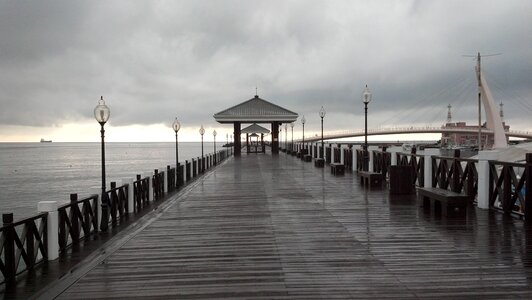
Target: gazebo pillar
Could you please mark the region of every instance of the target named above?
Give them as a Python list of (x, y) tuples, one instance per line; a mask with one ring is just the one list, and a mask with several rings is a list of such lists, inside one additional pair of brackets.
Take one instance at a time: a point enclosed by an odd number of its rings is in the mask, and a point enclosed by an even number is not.
[(250, 148), (249, 139), (249, 135), (250, 134), (246, 133), (246, 147), (247, 153), (250, 153)]
[(265, 153), (264, 137), (264, 133), (261, 133), (261, 144), (262, 152)]
[(241, 122), (234, 122), (234, 156), (241, 156), (241, 143), (240, 139), (241, 131)]
[(272, 134), (272, 154), (277, 155), (275, 154), (279, 154), (279, 143), (278, 139), (279, 131), (279, 122), (275, 121), (273, 122), (272, 123), (272, 128), (271, 132)]

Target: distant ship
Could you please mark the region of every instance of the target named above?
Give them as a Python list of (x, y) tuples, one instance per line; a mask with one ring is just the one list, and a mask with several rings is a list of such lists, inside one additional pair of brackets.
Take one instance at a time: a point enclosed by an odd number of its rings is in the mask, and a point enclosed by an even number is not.
[(51, 140), (46, 140), (42, 138), (41, 138), (40, 142), (43, 143), (50, 143), (53, 141)]

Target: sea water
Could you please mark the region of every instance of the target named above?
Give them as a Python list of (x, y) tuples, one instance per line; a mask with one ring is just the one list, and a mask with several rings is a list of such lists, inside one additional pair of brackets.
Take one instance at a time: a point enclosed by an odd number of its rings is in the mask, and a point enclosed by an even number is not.
[[(100, 192), (102, 179), (101, 168), (101, 143), (0, 143), (0, 213), (14, 213), (15, 220), (34, 215), (37, 211), (37, 202), (42, 201), (56, 201), (60, 204), (69, 202), (69, 194), (76, 193), (81, 197)], [(161, 143), (105, 143), (107, 188), (113, 180), (118, 182), (124, 179), (134, 179), (137, 174), (147, 174), (155, 169), (166, 170), (167, 164), (174, 168), (176, 159), (175, 142)], [(201, 156), (201, 143), (189, 142), (179, 142), (179, 163)], [(214, 152), (214, 146), (211, 141), (203, 144), (205, 154)], [(217, 143), (216, 150), (222, 150), (222, 143)]]

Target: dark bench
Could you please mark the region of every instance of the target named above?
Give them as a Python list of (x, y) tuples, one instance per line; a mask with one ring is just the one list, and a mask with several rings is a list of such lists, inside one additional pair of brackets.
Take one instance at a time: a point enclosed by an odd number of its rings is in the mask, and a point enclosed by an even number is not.
[(312, 156), (308, 154), (305, 154), (303, 160), (306, 162), (311, 162), (312, 160)]
[(322, 158), (316, 158), (314, 161), (314, 163), (315, 167), (322, 168), (325, 166), (325, 160)]
[(441, 210), (441, 215), (444, 217), (448, 215), (448, 210), (449, 208), (453, 209), (457, 208), (461, 210), (466, 208), (471, 202), (473, 198), (472, 196), (443, 189), (439, 188), (418, 188), (417, 192), (418, 194), (418, 204), (423, 207), (431, 209), (431, 213), (435, 213), (437, 209), (436, 204), (437, 201)]
[(332, 163), (330, 164), (331, 168), (331, 174), (336, 175), (344, 175), (345, 168), (343, 164), (339, 163)]
[(380, 173), (371, 172), (367, 171), (359, 171), (358, 174), (360, 177), (362, 187), (366, 185), (370, 187), (373, 186), (381, 186), (382, 184), (382, 174)]

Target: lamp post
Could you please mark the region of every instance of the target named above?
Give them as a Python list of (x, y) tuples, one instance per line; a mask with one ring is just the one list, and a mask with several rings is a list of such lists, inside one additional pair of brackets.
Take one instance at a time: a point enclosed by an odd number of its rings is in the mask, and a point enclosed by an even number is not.
[(100, 228), (101, 231), (106, 232), (108, 228), (109, 218), (109, 205), (106, 190), (106, 185), (105, 162), (105, 151), (104, 132), (105, 134), (104, 125), (108, 120), (110, 116), (110, 109), (106, 105), (102, 95), (98, 103), (94, 110), (94, 116), (97, 121), (101, 126), (101, 153), (102, 175), (101, 205), (102, 213)]
[(202, 153), (201, 160), (201, 167), (202, 173), (204, 170), (204, 157), (203, 140), (203, 136), (205, 132), (203, 125), (200, 126), (199, 132), (201, 136), (201, 155)]
[(288, 124), (287, 123), (283, 124), (285, 125), (285, 151), (287, 151), (287, 128)]
[(326, 112), (323, 106), (322, 106), (319, 112), (319, 115), (321, 119), (321, 150), (322, 148), (320, 155), (321, 157), (319, 158), (323, 158), (324, 145), (323, 134), (323, 120), (326, 114)]
[(291, 152), (293, 152), (294, 151), (293, 146), (293, 134), (294, 122), (292, 122), (291, 124), (290, 122), (291, 130)]
[(301, 120), (302, 126), (302, 148), (301, 155), (307, 154), (303, 152), (305, 152), (305, 148), (304, 133), (304, 129), (306, 121), (304, 114)]
[(175, 131), (176, 149), (176, 172), (180, 172), (177, 170), (179, 169), (178, 154), (178, 132), (180, 129), (180, 124), (177, 118), (178, 117), (176, 117), (172, 125), (173, 130)]
[(214, 153), (216, 153), (216, 137), (217, 133), (215, 129), (213, 132), (214, 142)]
[(367, 85), (366, 86), (362, 94), (362, 98), (365, 108), (365, 132), (364, 153), (364, 166), (366, 172), (368, 167), (367, 165), (368, 155), (367, 134), (367, 107), (372, 98), (372, 95)]

